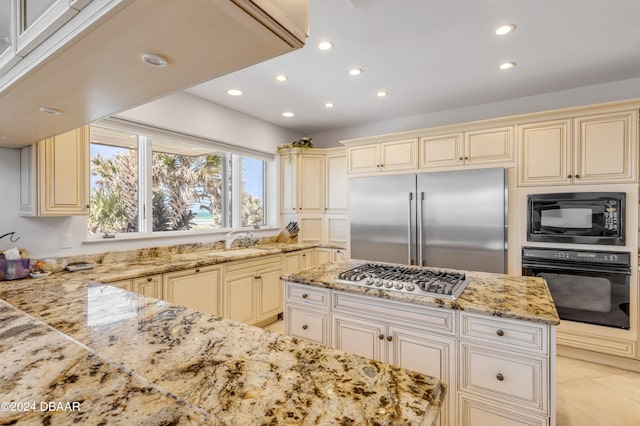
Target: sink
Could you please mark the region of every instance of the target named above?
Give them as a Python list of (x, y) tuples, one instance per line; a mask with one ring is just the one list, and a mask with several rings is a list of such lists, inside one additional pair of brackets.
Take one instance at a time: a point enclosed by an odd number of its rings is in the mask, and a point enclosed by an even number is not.
[(224, 257), (251, 256), (250, 255), (264, 254), (268, 250), (257, 248), (236, 248), (238, 249), (223, 250), (215, 251), (210, 253), (211, 256)]

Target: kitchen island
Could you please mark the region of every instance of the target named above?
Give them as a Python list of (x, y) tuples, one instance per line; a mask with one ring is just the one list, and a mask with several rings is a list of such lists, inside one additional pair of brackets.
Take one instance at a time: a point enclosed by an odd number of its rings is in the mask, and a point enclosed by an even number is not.
[[(461, 295), (454, 300), (416, 290), (396, 292), (392, 281), (388, 290), (381, 282), (361, 285), (345, 283), (338, 279), (341, 272), (357, 268), (362, 271), (365, 260), (352, 260), (327, 264), (283, 276), (285, 283), (285, 333), (321, 344), (434, 376), (450, 384), (441, 413), (442, 425), (491, 426), (496, 424), (523, 425), (555, 425), (555, 327), (560, 321), (545, 280), (538, 278), (466, 271), (449, 271), (465, 273), (468, 283)], [(393, 268), (401, 265), (384, 264)]]
[[(74, 423), (145, 424), (432, 424), (436, 421), (446, 385), (433, 377), (236, 322), (130, 292), (98, 282), (173, 270), (189, 266), (214, 264), (245, 256), (260, 256), (259, 252), (249, 251), (242, 255), (222, 253), (218, 257), (207, 252), (138, 257), (111, 263), (103, 261), (92, 271), (54, 273), (47, 278), (0, 282), (0, 356), (5, 367), (0, 375), (1, 402), (13, 402), (13, 410), (0, 411), (0, 422), (70, 424)], [(286, 251), (287, 247), (265, 248), (265, 255)], [(58, 410), (46, 410), (52, 402)]]

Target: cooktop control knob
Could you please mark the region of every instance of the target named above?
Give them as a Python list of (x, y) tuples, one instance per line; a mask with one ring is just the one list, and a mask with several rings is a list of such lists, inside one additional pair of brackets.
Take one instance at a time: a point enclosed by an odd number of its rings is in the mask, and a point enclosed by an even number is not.
[(406, 285), (405, 283), (405, 289), (409, 291), (414, 291), (415, 289), (415, 285), (411, 283), (407, 283)]
[(393, 282), (388, 280), (385, 280), (384, 283), (385, 288), (392, 288), (393, 286)]
[(395, 289), (399, 290), (403, 289), (404, 285), (402, 282), (396, 281), (394, 284)]
[(384, 284), (383, 283), (381, 279), (375, 279), (374, 281), (374, 285), (378, 287), (380, 287)]

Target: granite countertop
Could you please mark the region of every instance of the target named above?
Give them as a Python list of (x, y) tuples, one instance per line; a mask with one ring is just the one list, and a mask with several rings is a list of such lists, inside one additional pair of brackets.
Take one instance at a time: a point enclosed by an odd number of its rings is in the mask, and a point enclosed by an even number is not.
[(336, 283), (335, 280), (340, 272), (367, 263), (362, 260), (348, 260), (346, 261), (329, 263), (316, 267), (306, 269), (300, 272), (283, 276), (283, 280), (326, 288), (339, 290), (381, 298), (422, 305), (440, 307), (493, 316), (556, 325), (560, 323), (559, 316), (546, 282), (541, 278), (468, 271), (463, 271), (470, 282), (457, 300), (447, 300), (410, 293), (392, 291), (375, 288)]
[[(0, 422), (48, 423), (67, 424), (103, 419), (109, 423), (131, 424), (131, 418), (139, 424), (431, 424), (437, 417), (446, 386), (434, 378), (311, 343), (136, 294), (97, 282), (102, 277), (113, 280), (254, 257), (254, 253), (218, 258), (213, 253), (201, 252), (131, 258), (130, 262), (100, 262), (93, 271), (55, 273), (44, 279), (28, 279), (0, 282), (0, 323), (0, 350), (6, 367), (0, 375), (0, 401), (50, 401), (67, 403), (80, 402), (80, 410), (55, 411), (5, 412), (0, 412)], [(293, 247), (264, 248), (265, 254), (278, 254)]]

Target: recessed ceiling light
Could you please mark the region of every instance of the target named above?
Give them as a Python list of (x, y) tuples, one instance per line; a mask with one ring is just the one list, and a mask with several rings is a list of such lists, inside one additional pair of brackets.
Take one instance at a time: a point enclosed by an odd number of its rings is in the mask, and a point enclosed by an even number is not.
[(275, 76), (276, 81), (283, 82), (288, 80), (288, 77), (286, 75), (282, 74)]
[(388, 94), (388, 92), (383, 90), (379, 91), (376, 94), (377, 97), (386, 97)]
[(503, 25), (496, 29), (495, 33), (498, 35), (504, 35), (509, 33), (515, 30), (516, 29), (516, 25), (512, 24), (507, 24), (509, 25)]
[(353, 68), (349, 70), (349, 74), (352, 76), (358, 76), (362, 74), (363, 72), (364, 71), (360, 68)]
[(61, 113), (61, 111), (56, 109), (43, 106), (40, 107), (40, 112), (52, 115), (60, 115)]
[(226, 92), (230, 95), (233, 96), (240, 96), (244, 93), (240, 90), (236, 89), (230, 89)]
[(508, 61), (510, 62), (506, 62), (499, 65), (499, 69), (502, 70), (506, 70), (514, 68), (516, 65), (516, 63), (512, 61)]
[(323, 41), (318, 44), (318, 48), (321, 50), (329, 50), (333, 48), (334, 46), (334, 44), (330, 41)]
[(295, 115), (294, 113), (290, 112), (286, 112), (282, 113), (282, 116), (288, 118), (294, 117)]
[(141, 56), (144, 63), (156, 67), (164, 67), (168, 64), (167, 60), (163, 57), (159, 55), (147, 53), (146, 53)]
[(331, 102), (328, 102), (324, 104), (325, 108), (334, 108), (335, 106), (335, 104)]

